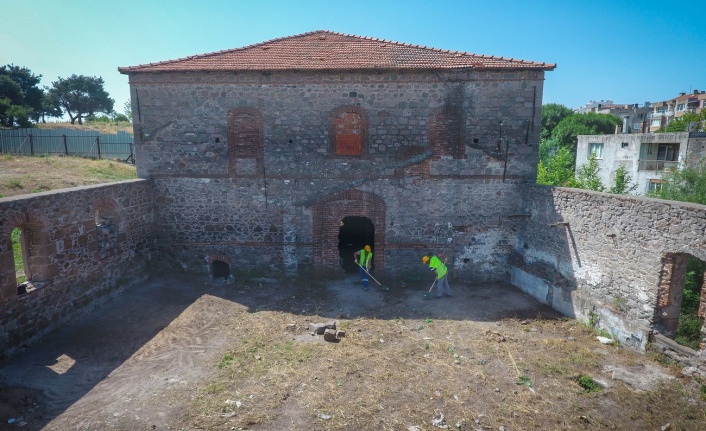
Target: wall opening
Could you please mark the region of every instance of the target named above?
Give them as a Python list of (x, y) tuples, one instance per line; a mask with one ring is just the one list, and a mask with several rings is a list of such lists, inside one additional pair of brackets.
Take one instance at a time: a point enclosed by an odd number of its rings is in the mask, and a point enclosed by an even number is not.
[(15, 227), (11, 233), (11, 240), (14, 263), (16, 283), (18, 286), (18, 294), (26, 293), (27, 289), (23, 285), (27, 280), (27, 274), (30, 272), (25, 269), (27, 263), (26, 246), (26, 237), (21, 228)]
[(212, 275), (213, 279), (219, 278), (223, 278), (227, 279), (230, 275), (230, 265), (224, 261), (218, 260), (214, 260), (211, 265)]
[(706, 263), (691, 255), (682, 253), (666, 254), (662, 260), (662, 267), (655, 323), (656, 328), (665, 336), (675, 340), (679, 344), (698, 350), (702, 349), (704, 341), (703, 324), (706, 315), (706, 300), (702, 289), (706, 267)]
[[(373, 257), (375, 253), (374, 245), (375, 229), (373, 222), (367, 217), (353, 216), (347, 216), (341, 222), (338, 237), (338, 248), (341, 266), (346, 273), (353, 273), (357, 274), (359, 269), (354, 260), (353, 253), (362, 249), (366, 244), (372, 247)], [(370, 268), (375, 268), (373, 263)]]

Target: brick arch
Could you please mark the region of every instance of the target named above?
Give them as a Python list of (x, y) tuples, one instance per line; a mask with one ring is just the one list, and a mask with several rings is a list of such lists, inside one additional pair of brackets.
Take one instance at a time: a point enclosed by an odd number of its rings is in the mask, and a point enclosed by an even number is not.
[(338, 236), (341, 220), (348, 216), (358, 216), (365, 217), (371, 220), (375, 228), (374, 245), (374, 265), (378, 272), (384, 272), (385, 237), (385, 203), (380, 197), (372, 193), (353, 189), (330, 194), (324, 197), (314, 204), (312, 213), (313, 217), (314, 262), (315, 268), (331, 273), (342, 274), (343, 270), (339, 267), (338, 242)]
[(465, 139), (463, 115), (459, 107), (452, 106), (444, 106), (434, 110), (429, 117), (428, 126), (428, 130), (430, 146), (434, 152), (435, 158), (443, 156), (451, 156), (455, 159), (461, 159), (465, 158)]
[(93, 210), (95, 224), (96, 226), (95, 237), (98, 247), (97, 255), (101, 259), (109, 258), (118, 254), (120, 249), (120, 245), (119, 241), (120, 235), (119, 228), (121, 221), (118, 203), (113, 198), (104, 196), (95, 203)]
[(207, 262), (210, 266), (214, 261), (221, 261), (230, 265), (232, 264), (232, 259), (229, 257), (224, 255), (218, 254), (214, 255), (212, 255), (207, 258)]
[[(658, 289), (654, 320), (655, 326), (665, 335), (674, 339), (678, 327), (685, 284), (685, 279), (687, 268), (687, 262), (690, 257), (694, 257), (703, 260), (703, 258), (689, 253), (666, 253), (662, 255), (662, 264)], [(702, 324), (706, 317), (706, 289), (702, 288), (698, 312), (698, 317), (702, 318)]]
[(259, 109), (252, 107), (240, 107), (229, 110), (227, 118), (228, 140), (228, 172), (232, 175), (261, 175), (264, 171), (264, 122), (262, 114)]
[(11, 233), (16, 228), (22, 229), (20, 240), (22, 244), (22, 256), (26, 276), (28, 281), (49, 281), (54, 274), (54, 270), (48, 262), (53, 247), (49, 247), (50, 237), (48, 230), (49, 223), (45, 214), (33, 211), (17, 212), (8, 217), (0, 230), (0, 239), (3, 245), (0, 249), (0, 262), (12, 262), (10, 267), (0, 267), (0, 297), (10, 297), (17, 294), (17, 285), (15, 275), (14, 260), (12, 256)]
[[(329, 137), (331, 154), (335, 157), (347, 156), (350, 157), (368, 157), (368, 132), (369, 122), (367, 112), (359, 106), (348, 105), (339, 107), (331, 111), (329, 118)], [(355, 141), (359, 135), (360, 143), (359, 151), (354, 151)]]

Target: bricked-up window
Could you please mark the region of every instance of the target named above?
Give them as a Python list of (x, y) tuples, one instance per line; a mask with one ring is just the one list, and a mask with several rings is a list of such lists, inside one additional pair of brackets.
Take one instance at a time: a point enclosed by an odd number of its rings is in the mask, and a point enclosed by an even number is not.
[(98, 254), (100, 259), (104, 259), (116, 255), (119, 251), (119, 220), (116, 201), (106, 197), (97, 203), (95, 211), (96, 239), (98, 247)]
[(255, 108), (247, 107), (232, 109), (228, 115), (228, 137), (229, 159), (229, 173), (241, 175), (257, 175), (263, 173), (264, 163), (264, 154), (263, 150), (264, 144), (263, 121), (261, 113)]
[(465, 157), (464, 128), (463, 117), (459, 108), (451, 106), (446, 106), (436, 110), (430, 117), (428, 129), (430, 145), (436, 157), (445, 156), (450, 156), (456, 159), (461, 159)]
[(331, 129), (332, 145), (332, 151), (335, 156), (350, 156), (357, 157), (364, 156), (367, 151), (367, 129), (368, 125), (366, 112), (361, 108), (356, 106), (338, 108), (332, 112), (330, 125)]
[(344, 155), (357, 156), (362, 154), (362, 122), (359, 114), (351, 112), (344, 112), (336, 120), (336, 155)]

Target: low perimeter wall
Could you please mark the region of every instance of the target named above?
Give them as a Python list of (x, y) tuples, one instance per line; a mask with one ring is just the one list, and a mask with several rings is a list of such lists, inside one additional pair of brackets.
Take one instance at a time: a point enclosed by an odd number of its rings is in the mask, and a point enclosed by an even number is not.
[[(555, 188), (531, 185), (525, 195), (526, 221), (511, 261), (511, 280), (515, 286), (566, 315), (591, 323), (608, 332), (622, 344), (644, 350), (650, 337), (658, 333), (673, 337), (678, 323), (686, 261), (690, 255), (706, 262), (706, 206), (625, 195), (619, 195), (564, 188)], [(700, 352), (692, 352), (695, 363), (706, 374), (706, 352), (702, 343)], [(706, 288), (702, 293), (699, 314), (703, 320), (706, 315)]]
[[(10, 354), (20, 346), (37, 339), (68, 319), (80, 316), (92, 305), (100, 302), (106, 295), (143, 279), (144, 269), (151, 259), (153, 247), (153, 219), (152, 189), (150, 180), (132, 180), (116, 183), (75, 188), (0, 199), (0, 355)], [(29, 281), (18, 288), (11, 236), (16, 227), (21, 230), (20, 241), (25, 272)]]

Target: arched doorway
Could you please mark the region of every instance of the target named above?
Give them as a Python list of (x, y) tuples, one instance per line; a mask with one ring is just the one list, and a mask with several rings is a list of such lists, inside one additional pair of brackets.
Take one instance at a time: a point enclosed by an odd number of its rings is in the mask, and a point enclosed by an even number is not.
[[(345, 248), (354, 248), (361, 241), (370, 241), (370, 245), (374, 252), (373, 259), (373, 265), (379, 274), (384, 271), (385, 233), (385, 205), (381, 198), (369, 192), (352, 189), (331, 194), (319, 200), (312, 208), (313, 224), (314, 253), (313, 258), (315, 268), (320, 271), (335, 274), (341, 274), (345, 272), (341, 265), (341, 252), (339, 248), (341, 229), (341, 221), (346, 226), (345, 220), (350, 217), (350, 227), (343, 230), (344, 237), (357, 238), (355, 242), (348, 242), (354, 244)], [(370, 233), (352, 234), (361, 231)], [(349, 259), (352, 265), (352, 250)], [(364, 242), (358, 249), (363, 248)]]
[[(374, 247), (375, 231), (375, 227), (372, 221), (368, 217), (352, 216), (346, 216), (341, 222), (338, 237), (338, 248), (341, 266), (346, 273), (358, 273), (358, 267), (355, 263), (353, 253), (361, 249), (367, 245)], [(373, 248), (373, 256), (376, 250)]]

